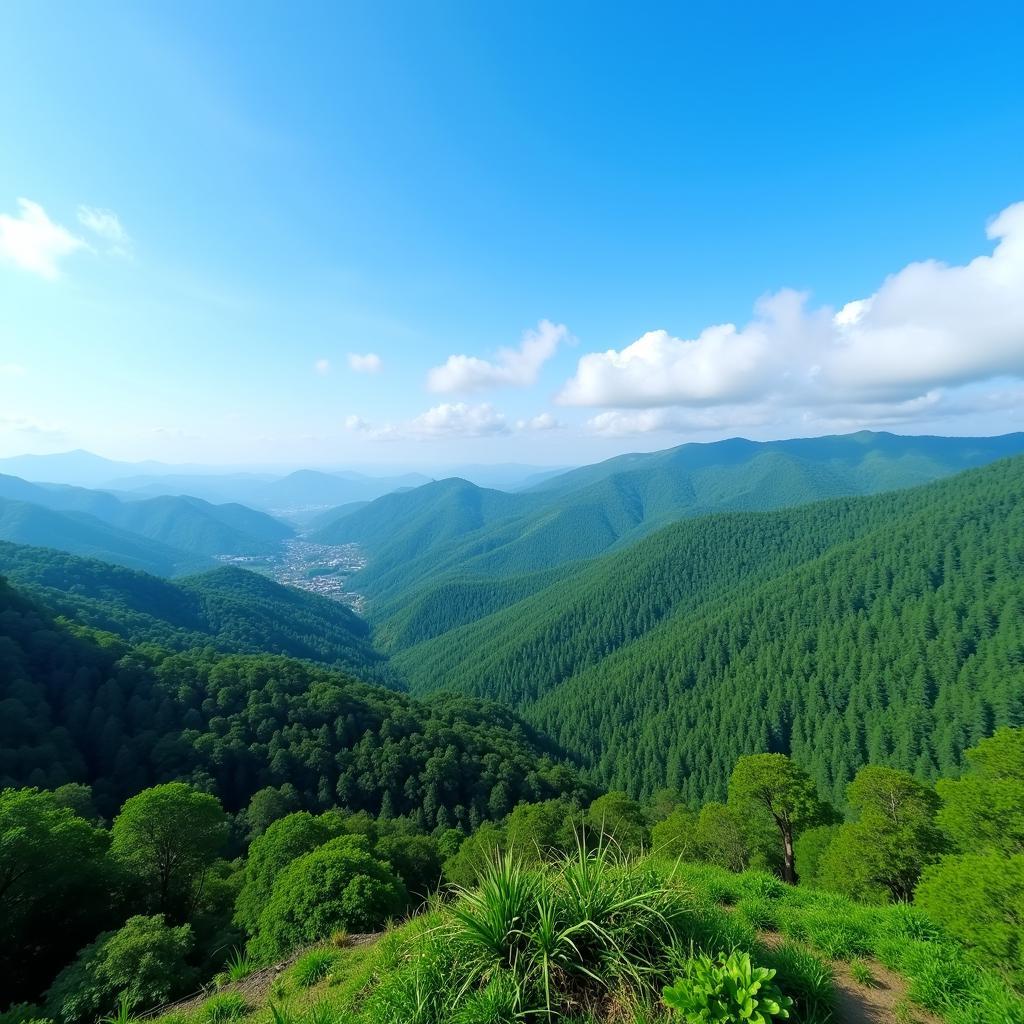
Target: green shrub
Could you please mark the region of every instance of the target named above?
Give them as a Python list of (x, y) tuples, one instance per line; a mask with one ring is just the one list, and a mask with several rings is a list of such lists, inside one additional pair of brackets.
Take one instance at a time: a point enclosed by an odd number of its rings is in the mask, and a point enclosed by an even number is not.
[(250, 943), (250, 952), (259, 959), (267, 961), (305, 944), (327, 939), (340, 928), (358, 931), (368, 931), (379, 927), (392, 915), (399, 913), (407, 903), (406, 889), (385, 864), (371, 855), (367, 841), (362, 836), (345, 836), (330, 841), (293, 861), (279, 874), (273, 885), (271, 896), (260, 916), (258, 933)]
[(242, 995), (236, 992), (216, 994), (205, 1001), (200, 1012), (200, 1019), (206, 1024), (222, 1024), (239, 1019), (247, 1012), (248, 1007)]
[(34, 1004), (22, 1003), (12, 1005), (6, 1010), (0, 1013), (0, 1024), (53, 1024), (45, 1014), (41, 1007)]
[(95, 941), (80, 952), (74, 962), (60, 972), (47, 994), (47, 1014), (68, 1024), (81, 1021), (93, 1022), (98, 1016), (115, 1013), (119, 994), (129, 991), (135, 1009), (144, 1010), (164, 1003), (173, 995), (187, 990), (193, 975), (185, 960), (193, 941), (190, 926), (168, 927), (160, 914), (152, 917), (137, 916), (129, 919), (121, 929), (101, 934)]
[(330, 950), (324, 949), (317, 949), (302, 955), (296, 962), (291, 971), (291, 975), (297, 985), (304, 988), (313, 986), (328, 976), (331, 972), (337, 960), (337, 954)]
[(1019, 982), (1024, 982), (1024, 854), (1009, 857), (997, 852), (946, 857), (925, 871), (915, 897), (916, 905), (949, 934), (977, 952), (988, 964), (1010, 971)]
[(793, 1001), (771, 983), (776, 973), (773, 969), (752, 966), (749, 954), (735, 952), (726, 957), (720, 954), (715, 960), (703, 954), (693, 959), (687, 973), (672, 986), (666, 986), (663, 991), (664, 1003), (677, 1012), (688, 1022), (706, 1022), (766, 1024), (776, 1019), (787, 1019)]

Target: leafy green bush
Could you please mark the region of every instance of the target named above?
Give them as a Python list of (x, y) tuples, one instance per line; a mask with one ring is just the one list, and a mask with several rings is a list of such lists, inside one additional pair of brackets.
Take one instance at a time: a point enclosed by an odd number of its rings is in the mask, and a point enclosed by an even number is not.
[(13, 1004), (6, 1010), (0, 1013), (0, 1024), (52, 1024), (49, 1018), (47, 1018), (42, 1008), (34, 1004), (25, 1003)]
[(356, 931), (368, 931), (381, 926), (385, 920), (401, 911), (407, 903), (407, 891), (385, 864), (371, 856), (366, 838), (359, 836), (344, 836), (332, 840), (291, 862), (275, 880), (270, 897), (260, 916), (258, 933), (250, 943), (250, 952), (258, 959), (267, 961), (305, 944), (327, 939), (340, 928)]
[(721, 954), (715, 960), (704, 954), (692, 959), (688, 972), (673, 985), (664, 987), (663, 996), (666, 1005), (680, 1014), (691, 1024), (735, 1022), (739, 1024), (767, 1024), (776, 1019), (787, 1019), (794, 1002), (771, 983), (776, 973), (773, 969), (753, 966), (749, 954), (734, 952), (727, 957)]
[(297, 985), (304, 988), (313, 986), (328, 976), (337, 961), (337, 954), (327, 949), (317, 949), (302, 955), (296, 962), (292, 969), (292, 977)]
[(1019, 982), (1024, 982), (1024, 854), (1008, 857), (998, 852), (946, 857), (925, 871), (915, 897), (915, 904), (950, 935), (976, 951), (988, 964), (1011, 971)]
[(74, 962), (60, 972), (46, 995), (47, 1014), (64, 1022), (94, 1021), (98, 1015), (115, 1013), (119, 993), (129, 991), (135, 1009), (144, 1010), (165, 1002), (174, 994), (186, 991), (193, 977), (185, 959), (194, 942), (190, 926), (168, 927), (161, 914), (151, 917), (137, 916), (129, 919), (121, 929), (101, 934), (94, 942), (82, 950)]

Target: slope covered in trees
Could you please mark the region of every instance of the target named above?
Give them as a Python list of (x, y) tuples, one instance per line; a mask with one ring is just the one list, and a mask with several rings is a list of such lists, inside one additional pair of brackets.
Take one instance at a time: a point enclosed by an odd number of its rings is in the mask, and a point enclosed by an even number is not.
[(1024, 450), (1024, 433), (997, 438), (904, 437), (882, 433), (863, 432), (851, 435), (769, 442), (736, 439), (708, 444), (689, 444), (665, 451), (624, 456), (554, 477), (526, 492), (511, 495), (479, 488), (462, 480), (446, 480), (379, 499), (359, 511), (320, 526), (313, 538), (330, 543), (357, 542), (368, 552), (369, 563), (353, 584), (372, 598), (369, 612), (379, 621), (373, 602), (386, 606), (432, 584), (445, 585), (448, 576), (503, 577), (521, 575), (593, 557), (628, 544), (677, 519), (715, 512), (776, 509), (831, 497), (868, 494), (920, 484)]
[(0, 476), (0, 540), (56, 549), (163, 576), (175, 576), (215, 566), (215, 555), (270, 554), (279, 550), (283, 540), (293, 535), (293, 528), (261, 512), (236, 504), (216, 505), (188, 496), (167, 496), (143, 500), (123, 500), (108, 492), (61, 485), (31, 483), (12, 476)]
[(488, 619), (412, 649), (397, 659), (419, 691), (447, 687), (506, 700), (590, 764), (600, 781), (638, 793), (673, 785), (693, 801), (721, 795), (735, 758), (761, 749), (791, 752), (809, 767), (823, 791), (838, 800), (857, 766), (868, 761), (905, 768), (926, 779), (958, 768), (962, 751), (997, 726), (1024, 721), (1024, 458), (1015, 458), (913, 491), (823, 504), (769, 515), (716, 517), (675, 527), (554, 587)]
[(206, 646), (237, 653), (272, 653), (334, 664), (379, 681), (387, 677), (382, 658), (370, 645), (368, 624), (344, 605), (313, 594), (280, 585), (261, 575), (233, 567), (222, 567), (197, 575), (169, 580), (52, 550), (0, 543), (0, 572), (53, 610), (86, 626), (114, 633), (133, 644), (151, 643), (179, 650)]
[(16, 543), (57, 549), (88, 557), (94, 557), (130, 568), (167, 576), (197, 571), (211, 564), (207, 556), (191, 554), (102, 521), (87, 513), (71, 511), (63, 512), (26, 502), (0, 498), (0, 540)]

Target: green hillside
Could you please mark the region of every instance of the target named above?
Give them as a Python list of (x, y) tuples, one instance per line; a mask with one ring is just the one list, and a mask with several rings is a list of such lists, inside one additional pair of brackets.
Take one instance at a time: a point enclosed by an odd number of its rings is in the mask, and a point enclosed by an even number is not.
[[(192, 558), (230, 554), (256, 554), (276, 551), (282, 540), (293, 534), (291, 527), (261, 512), (236, 504), (215, 505), (197, 498), (185, 496), (168, 496), (139, 500), (122, 500), (112, 493), (71, 486), (31, 483), (12, 476), (0, 476), (0, 499), (19, 501), (57, 512), (84, 514), (116, 528), (185, 552)], [(62, 545), (58, 520), (52, 520), (55, 539), (48, 542), (52, 546), (72, 551), (73, 534), (67, 543)]]
[(790, 751), (811, 769), (822, 790), (838, 798), (858, 764), (889, 763), (927, 777), (957, 768), (962, 750), (997, 726), (1024, 721), (1024, 458), (1015, 458), (913, 491), (833, 502), (767, 515), (718, 516), (679, 524), (495, 615), (418, 646), (395, 658), (417, 691), (450, 688), (506, 700), (590, 763), (600, 781), (638, 793), (674, 785), (693, 800), (721, 794), (731, 764), (742, 754), (764, 749)]
[(164, 576), (199, 570), (210, 565), (212, 561), (204, 555), (192, 554), (110, 524), (86, 513), (73, 511), (61, 512), (38, 505), (0, 497), (0, 540), (21, 544), (58, 549), (82, 556), (99, 558), (123, 566)]
[(115, 634), (133, 644), (151, 643), (177, 650), (210, 646), (226, 652), (282, 654), (337, 665), (381, 681), (388, 677), (382, 658), (371, 647), (366, 623), (343, 604), (280, 585), (263, 576), (234, 567), (222, 567), (198, 575), (168, 580), (57, 551), (0, 543), (0, 573), (59, 613), (79, 623)]
[(667, 451), (623, 456), (554, 477), (526, 492), (509, 495), (486, 490), (460, 480), (448, 480), (385, 497), (321, 527), (311, 538), (328, 543), (355, 542), (364, 547), (370, 561), (352, 584), (371, 598), (369, 613), (378, 623), (383, 617), (374, 604), (389, 606), (428, 586), (447, 584), (447, 578), (518, 576), (590, 558), (627, 545), (680, 518), (722, 511), (771, 510), (833, 497), (871, 494), (921, 484), (1024, 450), (1024, 433), (994, 438), (907, 437), (866, 431), (851, 435), (769, 442), (736, 439), (708, 444), (687, 444)]
[(267, 786), (291, 785), (301, 806), (322, 810), (337, 805), (378, 812), (386, 792), (393, 813), (414, 815), (427, 828), (505, 814), (518, 800), (545, 798), (582, 788), (570, 768), (556, 763), (559, 751), (506, 708), (451, 694), (423, 701), (355, 680), (351, 675), (285, 657), (219, 654), (210, 649), (174, 653), (132, 647), (111, 636), (64, 625), (45, 607), (0, 579), (0, 786), (56, 787), (72, 781), (90, 784), (102, 814), (115, 810), (126, 797), (151, 784), (173, 778), (193, 780), (212, 790), (231, 811), (244, 808), (255, 792)]

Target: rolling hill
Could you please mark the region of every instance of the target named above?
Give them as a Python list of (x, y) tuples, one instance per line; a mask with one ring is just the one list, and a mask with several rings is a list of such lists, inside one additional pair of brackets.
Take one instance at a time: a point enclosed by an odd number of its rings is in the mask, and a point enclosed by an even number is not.
[(51, 550), (0, 543), (0, 574), (60, 614), (83, 625), (115, 634), (134, 645), (150, 643), (176, 650), (209, 647), (225, 652), (281, 654), (337, 666), (374, 681), (391, 681), (382, 657), (372, 649), (367, 624), (343, 604), (280, 585), (265, 577), (239, 568), (225, 567), (172, 581), (102, 562)]
[(60, 512), (39, 505), (0, 497), (0, 540), (61, 550), (88, 557), (95, 557), (123, 566), (164, 576), (196, 571), (210, 565), (212, 560), (202, 555), (195, 555), (112, 525), (84, 512)]
[(763, 443), (737, 439), (707, 444), (687, 444), (666, 451), (623, 456), (556, 476), (525, 492), (513, 494), (486, 490), (462, 480), (446, 480), (382, 498), (333, 522), (324, 516), (312, 539), (327, 543), (357, 542), (364, 547), (370, 562), (352, 583), (371, 598), (369, 613), (378, 622), (415, 591), (422, 598), (428, 586), (447, 586), (452, 579), (520, 576), (587, 559), (630, 544), (674, 520), (723, 511), (750, 511), (782, 508), (832, 497), (872, 494), (932, 481), (1024, 450), (1024, 433), (990, 438), (909, 437), (864, 431), (856, 434)]
[(958, 768), (960, 752), (999, 725), (1024, 720), (1024, 459), (1017, 457), (916, 489), (761, 514), (724, 514), (675, 524), (624, 552), (603, 558), (500, 612), (412, 647), (394, 659), (418, 693), (445, 688), (504, 700), (585, 760), (603, 783), (638, 793), (675, 785), (692, 801), (722, 795), (730, 765), (742, 754), (766, 749), (792, 752), (838, 801), (856, 766), (866, 762), (890, 763), (928, 777)]

